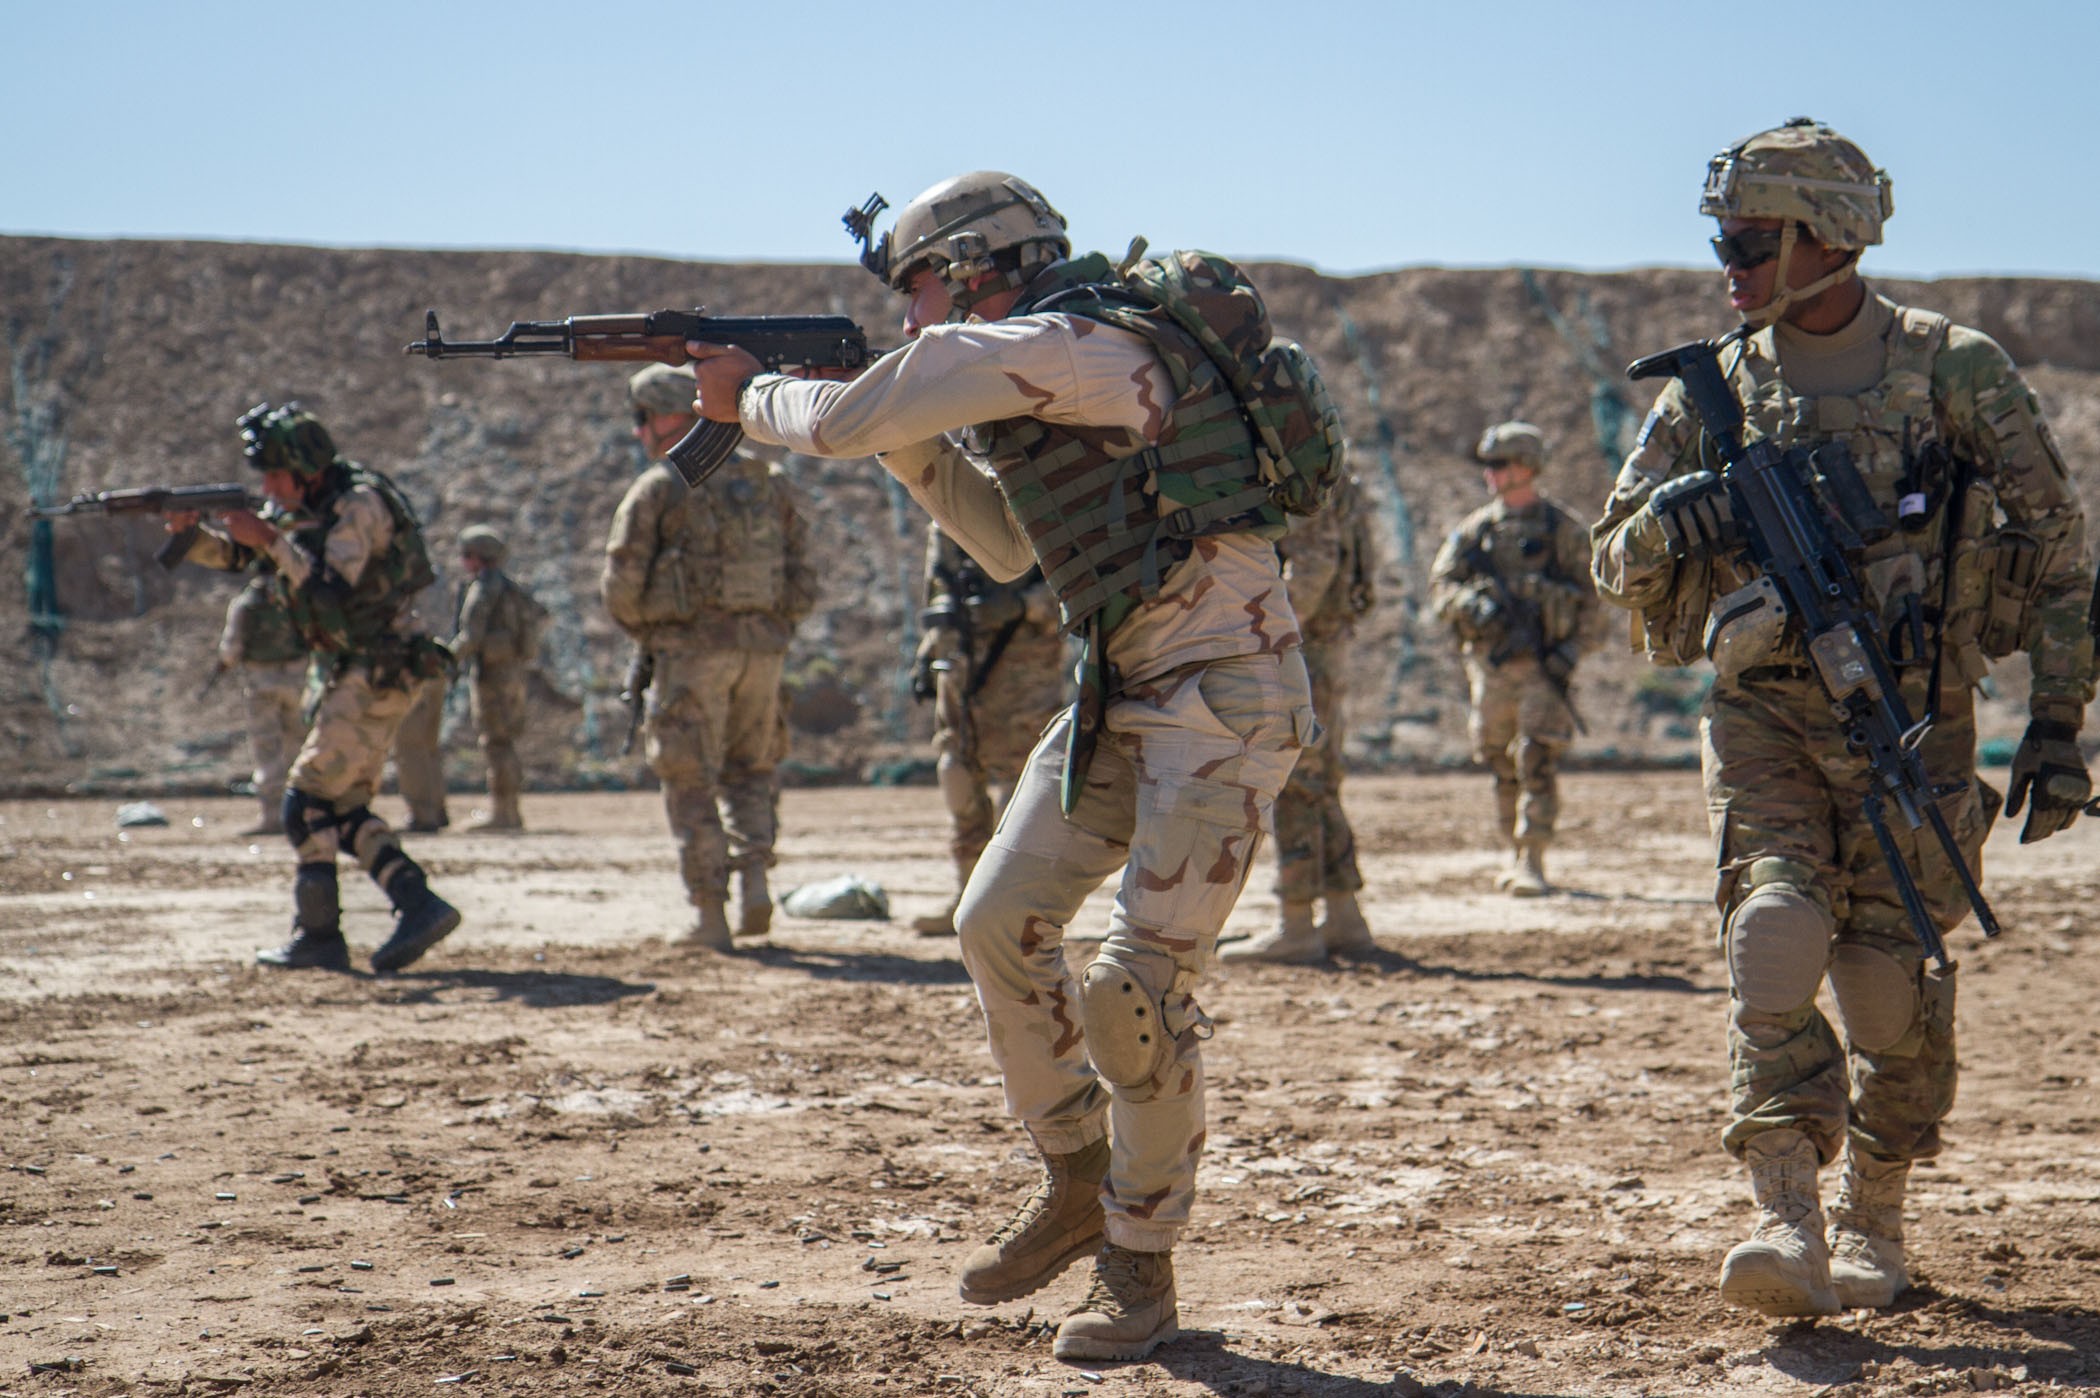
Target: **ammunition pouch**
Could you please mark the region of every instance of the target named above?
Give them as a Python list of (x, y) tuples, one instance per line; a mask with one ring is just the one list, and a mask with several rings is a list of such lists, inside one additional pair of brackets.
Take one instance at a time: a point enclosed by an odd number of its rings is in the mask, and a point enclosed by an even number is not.
[(1704, 632), (1700, 649), (1714, 664), (1717, 680), (1733, 680), (1750, 669), (1776, 661), (1786, 652), (1786, 630), (1790, 615), (1783, 598), (1769, 578), (1762, 576), (1714, 601)]
[(389, 636), (363, 654), (350, 658), (355, 662), (361, 662), (370, 670), (372, 686), (382, 689), (407, 689), (425, 680), (451, 676), (456, 670), (455, 658), (448, 646), (428, 636)]
[(1991, 569), (1989, 595), (1979, 635), (1980, 646), (1985, 655), (1995, 660), (2030, 648), (2036, 638), (2035, 594), (2047, 568), (2047, 549), (2028, 531), (2010, 527), (1998, 530), (1990, 541)]

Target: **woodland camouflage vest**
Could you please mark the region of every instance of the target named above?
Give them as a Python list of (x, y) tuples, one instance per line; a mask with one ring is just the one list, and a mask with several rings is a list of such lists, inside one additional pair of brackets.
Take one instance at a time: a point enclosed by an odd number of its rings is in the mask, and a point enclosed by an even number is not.
[(346, 586), (327, 569), (317, 571), (301, 589), (280, 588), (298, 632), (314, 650), (353, 661), (369, 661), (403, 651), (405, 639), (398, 634), (399, 618), (434, 577), (418, 521), (410, 504), (387, 477), (351, 463), (335, 488), (314, 504), (312, 522), (296, 530), (292, 538), (312, 559), (325, 559), (328, 533), (334, 527), (338, 505), (351, 488), (361, 485), (371, 489), (384, 501), (393, 522), (392, 538), (383, 553), (369, 561), (355, 584)]

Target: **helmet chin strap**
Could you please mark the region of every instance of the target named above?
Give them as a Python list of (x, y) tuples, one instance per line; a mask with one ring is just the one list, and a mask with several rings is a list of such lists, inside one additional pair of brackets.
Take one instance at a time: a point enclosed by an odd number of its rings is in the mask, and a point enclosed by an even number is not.
[(1797, 223), (1789, 219), (1782, 233), (1781, 244), (1775, 259), (1774, 292), (1765, 304), (1744, 313), (1742, 319), (1752, 330), (1760, 330), (1778, 323), (1793, 302), (1809, 300), (1839, 283), (1856, 268), (1863, 252), (1854, 249), (1832, 272), (1801, 287), (1791, 287), (1787, 284), (1792, 255), (1797, 247)]

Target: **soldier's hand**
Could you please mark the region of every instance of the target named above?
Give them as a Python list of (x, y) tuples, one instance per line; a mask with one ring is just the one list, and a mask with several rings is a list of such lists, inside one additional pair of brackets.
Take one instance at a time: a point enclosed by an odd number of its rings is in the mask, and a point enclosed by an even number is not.
[(1579, 656), (1574, 647), (1564, 644), (1548, 650), (1540, 662), (1542, 672), (1551, 683), (1564, 688), (1576, 667)]
[(179, 510), (166, 512), (162, 517), (164, 530), (170, 534), (179, 534), (197, 527), (201, 521), (201, 512), (189, 510)]
[(220, 521), (235, 542), (252, 549), (265, 550), (278, 536), (278, 530), (249, 510), (233, 510), (220, 514)]
[(2006, 818), (2015, 818), (2026, 805), (2029, 812), (2020, 836), (2021, 844), (2037, 842), (2071, 825), (2092, 794), (2092, 786), (2077, 739), (2078, 727), (2069, 723), (2034, 718), (2023, 737), (2011, 765), (2011, 781), (2005, 808)]
[(1500, 628), (1503, 622), (1502, 608), (1493, 591), (1485, 587), (1476, 587), (1462, 604), (1462, 615), (1466, 623), (1476, 634), (1485, 636)]
[(757, 358), (741, 347), (696, 342), (687, 343), (687, 352), (692, 357), (696, 383), (694, 410), (698, 416), (709, 421), (739, 423), (741, 419), (738, 406), (739, 392), (744, 382), (764, 369)]
[(1659, 524), (1669, 556), (1682, 558), (1693, 554), (1728, 550), (1738, 544), (1740, 537), (1726, 485), (1714, 472), (1701, 470), (1671, 479), (1654, 489), (1643, 506)]

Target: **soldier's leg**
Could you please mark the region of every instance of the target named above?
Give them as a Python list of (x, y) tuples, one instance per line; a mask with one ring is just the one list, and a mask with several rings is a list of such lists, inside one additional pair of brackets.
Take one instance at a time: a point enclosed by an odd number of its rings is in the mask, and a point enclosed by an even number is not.
[(1513, 835), (1517, 856), (1511, 879), (1511, 890), (1521, 896), (1537, 896), (1551, 891), (1545, 872), (1545, 856), (1555, 833), (1559, 807), (1557, 772), (1559, 756), (1573, 739), (1573, 714), (1568, 704), (1540, 674), (1535, 662), (1521, 662), (1526, 673), (1518, 702), (1518, 732), (1513, 744), (1513, 757), (1520, 794)]
[(956, 872), (956, 895), (942, 911), (915, 919), (912, 926), (922, 935), (952, 935), (956, 908), (964, 888), (991, 836), (996, 820), (995, 806), (977, 750), (974, 727), (957, 675), (944, 669), (936, 673), (935, 719), (936, 783), (951, 822), (950, 853)]
[[(1493, 780), (1496, 844), (1512, 857), (1521, 786), (1513, 750), (1518, 731), (1516, 690), (1498, 671), (1481, 660), (1470, 657), (1466, 660), (1470, 703), (1468, 726), (1473, 760), (1487, 767)], [(1510, 883), (1507, 867), (1497, 881), (1504, 888)]]
[(414, 682), (411, 692), (411, 703), (399, 726), (394, 749), (397, 788), (409, 810), (409, 830), (432, 833), (450, 824), (446, 806), (441, 737), (448, 683), (443, 674)]
[(513, 665), (493, 666), (485, 664), (470, 680), (470, 707), (487, 768), (491, 810), (483, 827), (502, 830), (523, 828), (520, 806), (522, 767), (516, 744), (523, 731), (526, 709), (525, 676), (522, 667)]
[(740, 663), (729, 689), (725, 718), (722, 787), (730, 866), (737, 871), (739, 890), (738, 936), (761, 937), (769, 932), (772, 908), (766, 873), (773, 863), (776, 832), (775, 767), (777, 761), (780, 681), (785, 657), (781, 652), (737, 651)]
[(303, 740), (304, 664), (295, 662), (290, 665), (248, 664), (241, 667), (244, 707), (254, 764), (252, 778), (261, 813), (258, 824), (243, 834), (283, 834), (282, 812), (287, 771)]
[(1272, 821), (1277, 851), (1275, 889), (1280, 904), (1276, 925), (1250, 939), (1233, 941), (1220, 950), (1221, 960), (1315, 965), (1326, 959), (1328, 949), (1323, 934), (1314, 924), (1314, 902), (1322, 893), (1322, 876), (1326, 860), (1324, 815), (1327, 802), (1326, 773), (1315, 748), (1302, 752), (1272, 807)]
[(717, 803), (723, 737), (720, 703), (710, 704), (707, 689), (714, 676), (704, 657), (665, 652), (657, 654), (656, 680), (650, 687), (644, 724), (644, 750), (649, 765), (660, 781), (670, 831), (679, 849), (680, 873), (698, 920), (674, 941), (710, 949), (727, 949), (730, 939), (724, 906), (728, 883), (728, 846)]

